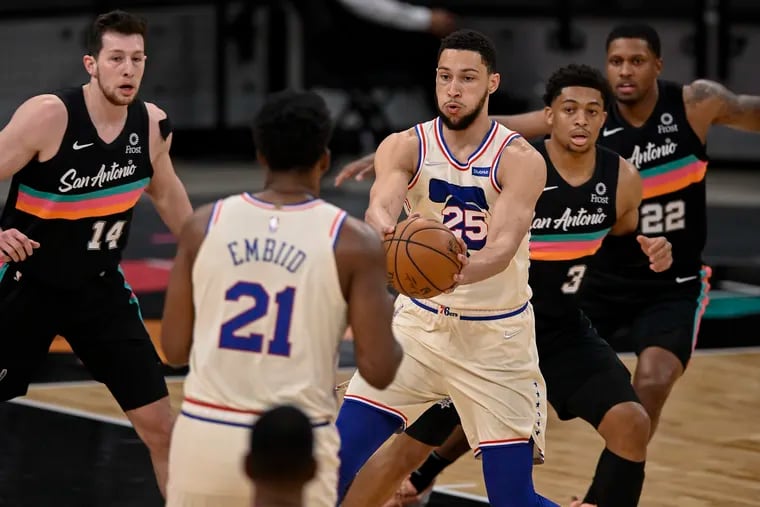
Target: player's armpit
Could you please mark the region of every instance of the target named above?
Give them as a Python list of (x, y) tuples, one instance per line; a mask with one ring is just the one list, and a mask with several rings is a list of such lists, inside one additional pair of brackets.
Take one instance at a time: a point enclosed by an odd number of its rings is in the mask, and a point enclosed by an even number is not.
[(367, 225), (349, 216), (341, 230), (336, 248), (336, 260), (342, 289), (348, 305), (348, 323), (352, 329), (354, 341), (356, 364), (361, 375), (371, 385), (380, 389), (384, 388), (393, 381), (402, 357), (402, 349), (392, 334), (391, 324), (393, 313), (393, 304), (387, 289), (385, 255), (379, 236)]
[(207, 225), (213, 209), (213, 205), (207, 205), (198, 209), (185, 223), (179, 238), (177, 251), (170, 275), (165, 301), (161, 332), (161, 343), (163, 352), (169, 364), (173, 366), (182, 366), (188, 364), (192, 340), (192, 336), (194, 321), (194, 313), (192, 279), (192, 271), (197, 253), (205, 235)]
[(619, 167), (619, 173), (616, 198), (617, 219), (610, 232), (611, 235), (621, 235), (632, 234), (637, 230), (639, 217), (639, 208), (642, 198), (642, 181), (638, 170), (631, 164), (621, 157)]

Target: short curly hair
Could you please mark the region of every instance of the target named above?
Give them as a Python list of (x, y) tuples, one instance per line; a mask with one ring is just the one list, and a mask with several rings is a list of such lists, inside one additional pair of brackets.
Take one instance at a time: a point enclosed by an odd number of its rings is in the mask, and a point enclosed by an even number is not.
[(605, 77), (596, 69), (587, 65), (581, 64), (571, 64), (560, 68), (551, 75), (547, 82), (543, 98), (544, 104), (548, 107), (562, 92), (562, 88), (575, 86), (591, 88), (598, 90), (601, 93), (604, 103), (607, 104), (612, 94), (609, 84)]

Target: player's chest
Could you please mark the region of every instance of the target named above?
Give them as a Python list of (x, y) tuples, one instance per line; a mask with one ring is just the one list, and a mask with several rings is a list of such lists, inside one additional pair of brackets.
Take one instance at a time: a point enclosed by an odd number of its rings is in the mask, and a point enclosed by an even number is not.
[(690, 148), (687, 137), (689, 127), (680, 115), (665, 111), (656, 113), (645, 125), (636, 128), (616, 122), (607, 122), (602, 130), (599, 143), (603, 146), (619, 154), (640, 170), (644, 170), (662, 165), (690, 154)]
[(599, 180), (589, 182), (577, 188), (558, 182), (549, 180), (537, 202), (534, 216), (531, 226), (531, 231), (535, 234), (555, 234), (592, 232), (609, 228), (616, 221), (615, 190), (610, 183)]

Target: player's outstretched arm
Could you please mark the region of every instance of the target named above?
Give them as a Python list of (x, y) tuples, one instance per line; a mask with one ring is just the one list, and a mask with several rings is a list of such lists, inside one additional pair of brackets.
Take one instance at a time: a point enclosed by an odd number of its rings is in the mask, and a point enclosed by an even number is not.
[(760, 96), (746, 95), (740, 95), (734, 93), (721, 84), (710, 80), (700, 79), (684, 87), (683, 97), (689, 117), (704, 118), (707, 125), (718, 124), (746, 131), (760, 132)]
[[(529, 139), (549, 134), (550, 130), (549, 126), (546, 122), (543, 110), (532, 111), (532, 112), (514, 115), (491, 116), (492, 119), (513, 130), (519, 133), (524, 137)], [(371, 177), (375, 175), (375, 153), (371, 153), (351, 162), (344, 166), (335, 179), (335, 185), (339, 186), (344, 182), (352, 178), (358, 181)]]
[(369, 384), (379, 389), (387, 387), (393, 380), (402, 358), (402, 350), (392, 333), (391, 324), (393, 309), (392, 298), (387, 289), (387, 280), (384, 250), (377, 234), (366, 224), (349, 216), (341, 230), (336, 249), (336, 260), (344, 296), (348, 305), (348, 323), (352, 328), (355, 350), (356, 364), (361, 375)]
[(365, 221), (382, 235), (393, 231), (401, 213), (409, 182), (418, 164), (418, 139), (413, 129), (402, 132), (391, 134), (379, 146), (375, 156), (376, 179), (371, 188), (369, 205), (365, 215)]
[(179, 236), (177, 251), (170, 275), (165, 301), (161, 330), (161, 343), (164, 354), (169, 364), (176, 367), (186, 365), (189, 361), (194, 321), (194, 312), (192, 278), (192, 271), (196, 256), (205, 235), (207, 225), (214, 205), (206, 205), (201, 207), (186, 220)]
[(544, 110), (531, 111), (531, 112), (513, 115), (491, 116), (491, 118), (510, 129), (519, 133), (525, 138), (530, 139), (550, 134), (550, 127), (546, 121)]
[(546, 165), (542, 156), (524, 139), (518, 138), (509, 145), (501, 158), (498, 168), (497, 177), (503, 190), (492, 207), (486, 243), (482, 249), (471, 254), (469, 262), (454, 279), (460, 284), (468, 284), (484, 280), (501, 272), (507, 268), (530, 228), (536, 202), (544, 187), (546, 179)]

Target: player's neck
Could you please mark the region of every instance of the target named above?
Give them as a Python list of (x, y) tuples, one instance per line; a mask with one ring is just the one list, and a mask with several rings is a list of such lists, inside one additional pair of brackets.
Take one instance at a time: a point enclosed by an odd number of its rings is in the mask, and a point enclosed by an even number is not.
[(659, 95), (658, 85), (655, 83), (646, 94), (641, 99), (634, 103), (625, 103), (617, 101), (617, 108), (623, 118), (631, 125), (635, 127), (639, 127), (645, 123), (653, 113), (658, 101)]
[(85, 103), (88, 113), (93, 123), (97, 127), (101, 126), (104, 127), (116, 124), (123, 124), (128, 113), (128, 105), (121, 106), (112, 104), (103, 94), (99, 87), (91, 82), (83, 86)]
[(265, 188), (253, 195), (258, 199), (275, 204), (281, 204), (298, 203), (314, 199), (318, 197), (320, 188), (319, 181), (311, 173), (295, 172), (297, 171), (290, 172), (274, 173), (269, 170), (264, 187)]
[(450, 129), (444, 124), (442, 128), (444, 139), (448, 148), (458, 155), (460, 150), (466, 152), (465, 156), (470, 154), (478, 146), (479, 146), (490, 129), (492, 125), (492, 121), (485, 112), (477, 117), (469, 127), (462, 130), (454, 130)]
[(593, 175), (596, 163), (596, 149), (594, 148), (582, 153), (571, 151), (555, 142), (549, 139), (545, 141), (548, 154), (552, 164), (563, 179), (571, 186), (578, 186), (583, 184), (589, 180)]

